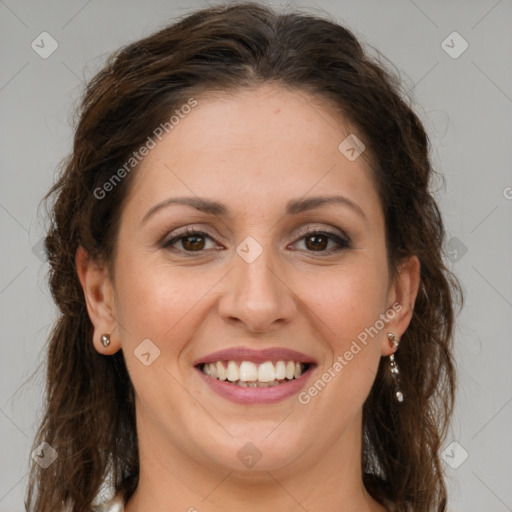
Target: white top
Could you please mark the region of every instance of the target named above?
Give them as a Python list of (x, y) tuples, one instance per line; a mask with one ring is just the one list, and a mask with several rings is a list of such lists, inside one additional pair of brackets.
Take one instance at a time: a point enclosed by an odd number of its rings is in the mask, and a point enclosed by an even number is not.
[(92, 510), (94, 512), (124, 512), (124, 500), (122, 494), (118, 493), (109, 501), (99, 505), (95, 506)]

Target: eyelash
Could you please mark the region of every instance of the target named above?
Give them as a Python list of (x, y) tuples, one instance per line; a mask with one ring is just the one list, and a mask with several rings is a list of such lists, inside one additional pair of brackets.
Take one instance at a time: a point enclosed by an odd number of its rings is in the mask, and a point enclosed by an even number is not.
[[(313, 235), (322, 235), (338, 244), (338, 247), (320, 251), (305, 251), (313, 254), (318, 253), (327, 256), (340, 251), (351, 248), (351, 243), (348, 237), (344, 238), (334, 232), (312, 228), (308, 228), (297, 240), (298, 241)], [(171, 250), (182, 251), (186, 254), (191, 256), (195, 254), (202, 254), (209, 249), (202, 249), (198, 251), (188, 251), (184, 249), (179, 249), (172, 247), (175, 243), (192, 236), (207, 238), (217, 243), (215, 239), (206, 232), (189, 228), (187, 228), (182, 231), (171, 238), (162, 243), (162, 248)]]

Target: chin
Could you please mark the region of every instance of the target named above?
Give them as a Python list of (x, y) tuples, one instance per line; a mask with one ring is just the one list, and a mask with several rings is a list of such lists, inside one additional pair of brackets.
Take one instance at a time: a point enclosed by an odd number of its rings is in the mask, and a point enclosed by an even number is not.
[(228, 429), (234, 439), (223, 438), (217, 445), (203, 448), (209, 455), (209, 459), (214, 461), (219, 466), (224, 467), (226, 471), (232, 471), (242, 478), (251, 477), (258, 473), (262, 472), (262, 478), (269, 479), (267, 474), (265, 478), (265, 472), (281, 470), (293, 464), (297, 459), (311, 444), (304, 437), (301, 441), (299, 433), (292, 434), (289, 430), (283, 430), (278, 434), (272, 431), (265, 421), (265, 428), (256, 425), (238, 429), (235, 435), (232, 429)]

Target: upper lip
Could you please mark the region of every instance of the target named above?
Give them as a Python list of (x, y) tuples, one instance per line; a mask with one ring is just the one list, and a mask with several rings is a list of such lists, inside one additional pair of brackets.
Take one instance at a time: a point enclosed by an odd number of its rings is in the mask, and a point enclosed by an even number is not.
[(255, 363), (263, 363), (267, 361), (280, 361), (278, 360), (300, 362), (311, 364), (316, 364), (316, 361), (312, 357), (300, 352), (281, 347), (261, 349), (256, 350), (246, 347), (235, 347), (214, 352), (197, 360), (192, 364), (195, 366), (224, 360), (243, 361), (249, 361)]

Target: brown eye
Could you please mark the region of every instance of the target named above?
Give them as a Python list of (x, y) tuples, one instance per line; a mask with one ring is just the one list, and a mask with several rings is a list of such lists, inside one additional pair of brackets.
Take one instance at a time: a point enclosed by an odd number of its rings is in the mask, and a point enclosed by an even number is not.
[(185, 253), (200, 252), (208, 249), (207, 242), (210, 241), (215, 245), (213, 238), (206, 233), (199, 231), (190, 230), (188, 229), (167, 240), (167, 241), (163, 243), (163, 248), (185, 252)]
[(183, 248), (188, 251), (195, 251), (204, 249), (205, 242), (204, 237), (200, 236), (190, 235), (192, 236), (186, 236), (180, 238)]
[(325, 235), (319, 234), (308, 235), (305, 239), (306, 241), (306, 247), (311, 250), (316, 251), (322, 251), (326, 249), (328, 244), (328, 239)]
[(297, 244), (304, 243), (303, 247), (298, 248), (307, 252), (313, 252), (320, 253), (324, 255), (329, 255), (350, 247), (349, 237), (345, 238), (335, 233), (326, 231), (308, 231), (295, 243)]

